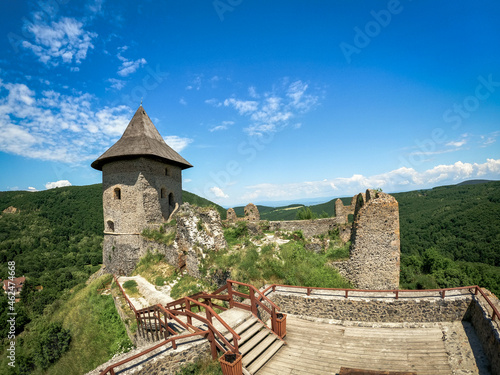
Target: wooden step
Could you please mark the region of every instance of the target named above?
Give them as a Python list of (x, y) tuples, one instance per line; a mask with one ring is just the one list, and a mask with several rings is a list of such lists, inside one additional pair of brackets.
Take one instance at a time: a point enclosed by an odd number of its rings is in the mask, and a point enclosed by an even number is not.
[(243, 366), (247, 366), (266, 350), (276, 339), (276, 337), (274, 336), (268, 336), (250, 351), (243, 356)]
[(242, 346), (245, 342), (249, 340), (261, 330), (263, 329), (263, 325), (257, 322), (255, 324), (248, 329), (242, 334), (239, 336), (241, 337), (239, 341), (238, 342), (238, 346)]
[(266, 329), (263, 329), (260, 331), (242, 346), (240, 346), (240, 352), (241, 352), (243, 356), (247, 353), (251, 351), (256, 345), (262, 341), (268, 336), (269, 336), (271, 332)]
[(246, 330), (258, 321), (255, 317), (251, 317), (233, 330), (236, 332), (239, 336), (240, 335)]
[(268, 347), (266, 351), (255, 360), (247, 369), (251, 374), (255, 374), (278, 350), (284, 345), (284, 342), (278, 339), (276, 339), (274, 343), (269, 347)]

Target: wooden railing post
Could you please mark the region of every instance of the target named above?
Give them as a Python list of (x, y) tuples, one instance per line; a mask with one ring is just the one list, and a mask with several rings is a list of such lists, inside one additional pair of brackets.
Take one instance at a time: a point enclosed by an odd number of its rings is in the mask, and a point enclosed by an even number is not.
[(210, 343), (211, 349), (211, 354), (213, 359), (216, 360), (217, 360), (218, 357), (217, 352), (217, 348), (216, 346), (214, 332), (210, 329), (208, 336), (208, 339)]
[(399, 295), (399, 291), (397, 289), (395, 292), (395, 299), (398, 299)]
[(250, 297), (251, 309), (252, 315), (253, 313), (256, 317), (257, 315), (257, 305), (255, 299), (255, 294), (253, 289), (251, 288), (250, 287), (249, 293)]
[[(185, 299), (186, 313), (187, 311), (191, 312), (191, 305), (189, 300), (187, 299)], [(187, 315), (187, 320), (188, 324), (192, 325), (192, 317), (189, 315)]]
[(273, 332), (277, 334), (278, 334), (277, 329), (277, 319), (276, 310), (274, 306), (272, 306), (271, 323), (271, 327)]
[(206, 309), (206, 316), (208, 321), (212, 324), (212, 315), (209, 309)]
[(345, 293), (345, 298), (348, 298), (348, 291), (346, 288)]
[(229, 304), (231, 309), (232, 308), (234, 307), (234, 303), (232, 289), (232, 283), (229, 281), (227, 281), (227, 287), (229, 299)]

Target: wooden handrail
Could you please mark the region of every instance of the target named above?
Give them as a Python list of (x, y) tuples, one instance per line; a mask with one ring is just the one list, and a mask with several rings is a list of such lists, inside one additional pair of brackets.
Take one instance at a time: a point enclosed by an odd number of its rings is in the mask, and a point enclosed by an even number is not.
[(250, 289), (254, 290), (260, 297), (259, 302), (261, 298), (262, 299), (266, 300), (269, 304), (277, 310), (279, 311), (280, 310), (278, 306), (260, 291), (252, 285), (239, 282), (232, 280), (227, 280), (227, 282), (247, 287)]
[[(229, 333), (231, 333), (233, 337), (233, 341), (234, 345), (229, 344), (229, 343), (225, 338), (212, 324), (207, 318), (205, 323), (206, 325), (208, 321), (209, 326), (213, 328), (212, 330), (214, 334), (216, 334), (228, 347), (232, 348), (234, 353), (239, 353), (238, 346), (238, 340), (242, 339), (210, 306), (209, 306), (199, 302), (189, 297), (184, 297), (190, 302), (195, 304), (201, 307), (206, 309), (210, 314), (210, 316), (214, 317), (227, 329)], [(201, 320), (205, 318), (202, 318), (196, 314), (194, 314), (197, 319)]]
[(114, 369), (137, 358), (138, 358), (169, 343), (172, 343), (172, 348), (176, 349), (175, 341), (181, 339), (192, 337), (198, 335), (205, 336), (209, 331), (200, 331), (202, 332), (197, 332), (175, 337), (164, 341), (133, 356), (119, 362), (115, 364), (109, 366), (99, 373), (101, 375), (105, 375), (108, 373), (114, 375)]
[(137, 313), (137, 311), (136, 309), (130, 300), (122, 287), (118, 281), (118, 280), (116, 276), (117, 275), (113, 275), (115, 281), (123, 295), (132, 311), (134, 311), (134, 313)]

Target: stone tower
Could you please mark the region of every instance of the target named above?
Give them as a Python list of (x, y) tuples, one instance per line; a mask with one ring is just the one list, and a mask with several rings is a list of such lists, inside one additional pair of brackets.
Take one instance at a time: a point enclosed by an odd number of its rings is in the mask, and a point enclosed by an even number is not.
[(170, 147), (165, 142), (141, 105), (131, 120), (121, 138), (101, 156), (90, 165), (94, 168), (103, 172), (103, 200), (104, 224), (103, 263), (111, 273), (128, 274), (134, 267), (143, 252), (141, 233), (146, 227), (153, 227), (167, 220), (177, 204), (182, 204), (182, 170), (193, 166)]

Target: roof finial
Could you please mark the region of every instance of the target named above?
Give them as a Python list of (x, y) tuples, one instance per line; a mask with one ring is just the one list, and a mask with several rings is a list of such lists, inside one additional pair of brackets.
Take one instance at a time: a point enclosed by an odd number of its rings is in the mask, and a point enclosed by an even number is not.
[(142, 96), (141, 98), (141, 101), (140, 106), (142, 106), (143, 100)]

